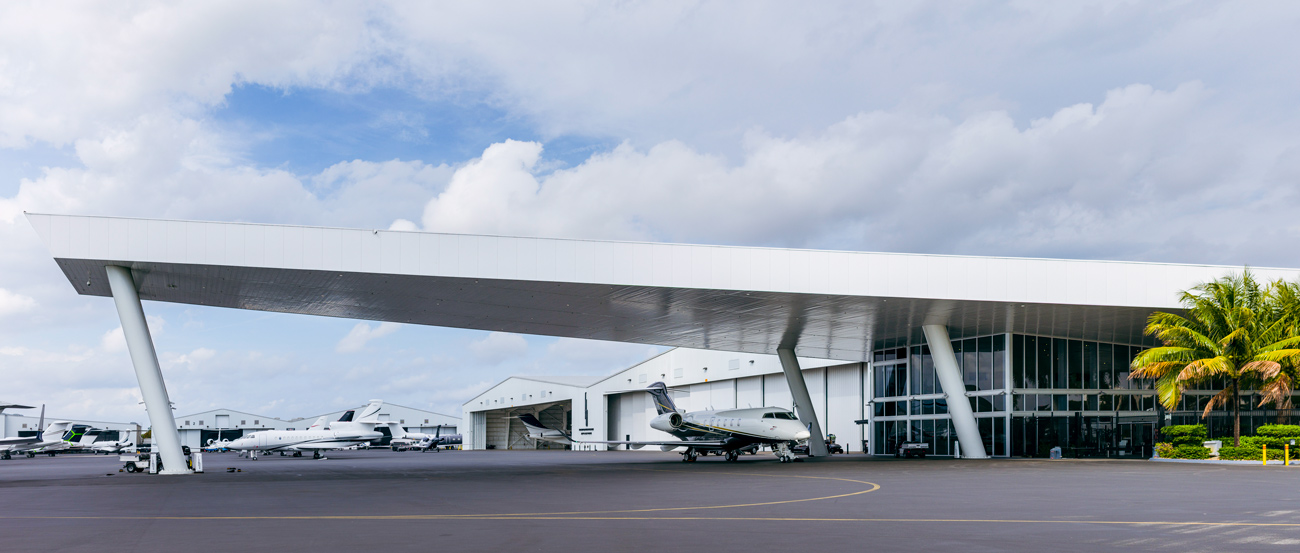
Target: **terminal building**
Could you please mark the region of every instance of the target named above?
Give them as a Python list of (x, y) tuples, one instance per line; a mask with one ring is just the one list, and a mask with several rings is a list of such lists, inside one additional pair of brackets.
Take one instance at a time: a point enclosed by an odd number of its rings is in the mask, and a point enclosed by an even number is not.
[[(1180, 311), (1179, 292), (1239, 270), (1239, 266), (832, 251), (455, 234), (409, 231), (30, 214), (28, 219), (76, 293), (114, 300), (164, 465), (183, 468), (179, 438), (141, 300), (679, 347), (668, 359), (644, 363), (645, 383), (636, 367), (608, 379), (510, 379), (468, 405), (464, 429), (476, 446), (512, 447), (509, 427), (500, 414), (513, 406), (551, 410), (543, 420), (562, 418), (578, 436), (632, 435), (638, 425), (640, 388), (658, 374), (696, 409), (707, 388), (710, 406), (761, 399), (782, 406), (781, 379), (798, 418), (809, 426), (811, 455), (826, 455), (825, 429), (852, 449), (886, 453), (900, 440), (932, 441), (934, 453), (968, 457), (1039, 455), (1057, 445), (1075, 455), (1147, 455), (1156, 424), (1189, 420), (1209, 394), (1191, 393), (1175, 412), (1161, 413), (1147, 384), (1130, 380), (1126, 369), (1135, 352), (1154, 344), (1142, 332), (1153, 311)], [(1298, 280), (1300, 268), (1251, 268), (1259, 280)], [(1290, 415), (1256, 410), (1245, 418), (1249, 426)], [(688, 350), (710, 352), (692, 364), (670, 361)], [(1223, 425), (1211, 418), (1211, 433), (1222, 436)], [(844, 422), (866, 421), (857, 435)]]

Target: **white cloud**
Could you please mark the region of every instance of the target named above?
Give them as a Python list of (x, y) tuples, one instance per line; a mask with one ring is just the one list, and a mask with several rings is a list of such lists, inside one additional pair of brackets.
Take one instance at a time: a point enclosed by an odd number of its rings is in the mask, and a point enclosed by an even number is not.
[[(100, 343), (100, 348), (106, 352), (113, 353), (118, 353), (127, 351), (127, 346), (122, 327), (120, 326), (106, 332), (101, 336)], [(149, 329), (151, 338), (155, 341), (155, 348), (157, 347), (156, 342), (158, 337), (165, 333), (166, 322), (162, 317), (150, 315), (146, 315), (146, 323)]]
[(500, 332), (491, 332), (486, 336), (479, 340), (474, 341), (469, 344), (469, 349), (480, 362), (489, 365), (495, 365), (510, 359), (522, 357), (528, 353), (528, 343), (522, 335)]
[[(481, 157), (456, 170), (447, 188), (427, 204), (423, 224), (433, 231), (847, 248), (921, 252), (1138, 258), (1169, 261), (1286, 263), (1278, 251), (1265, 245), (1208, 252), (1194, 243), (1248, 243), (1252, 234), (1284, 232), (1275, 223), (1300, 201), (1276, 174), (1295, 174), (1300, 165), (1284, 144), (1296, 147), (1296, 139), (1235, 129), (1203, 111), (1208, 94), (1199, 83), (1188, 83), (1166, 92), (1138, 84), (1109, 91), (1102, 103), (1071, 105), (1021, 127), (1002, 111), (977, 112), (959, 121), (900, 112), (865, 112), (847, 118), (815, 134), (784, 138), (753, 130), (745, 138), (743, 158), (737, 163), (670, 141), (642, 151), (627, 144), (592, 157), (575, 168), (536, 175), (541, 144), (510, 141), (490, 146)], [(1266, 217), (1236, 217), (1247, 212), (1265, 213)], [(1205, 225), (1207, 216), (1221, 224)]]
[(341, 353), (353, 353), (361, 351), (370, 341), (393, 333), (402, 326), (397, 323), (385, 322), (372, 326), (366, 323), (359, 323), (343, 338), (336, 344), (335, 351)]
[(0, 288), (0, 317), (27, 312), (36, 308), (37, 304), (35, 300), (28, 296), (8, 291), (4, 288)]

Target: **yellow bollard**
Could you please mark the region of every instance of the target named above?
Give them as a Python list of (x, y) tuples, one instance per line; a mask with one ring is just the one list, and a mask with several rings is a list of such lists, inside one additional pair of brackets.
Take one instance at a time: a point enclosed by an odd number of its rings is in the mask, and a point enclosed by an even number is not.
[(1262, 451), (1263, 463), (1266, 467), (1267, 459), (1267, 445), (1263, 444)]
[(1289, 444), (1284, 444), (1284, 466), (1289, 466)]

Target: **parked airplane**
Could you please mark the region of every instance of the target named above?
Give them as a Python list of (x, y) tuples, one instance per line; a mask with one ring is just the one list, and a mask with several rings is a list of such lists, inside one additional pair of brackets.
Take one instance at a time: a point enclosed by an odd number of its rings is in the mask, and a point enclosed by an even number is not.
[(404, 448), (421, 450), (423, 452), (431, 449), (437, 451), (439, 447), (446, 445), (457, 445), (462, 443), (462, 438), (460, 434), (441, 435), (441, 426), (432, 434), (407, 432), (397, 423), (389, 421), (392, 438), (389, 444), (395, 452)]
[[(53, 456), (56, 452), (68, 449), (69, 444), (63, 440), (64, 434), (72, 423), (71, 421), (54, 421), (38, 436), (0, 439), (0, 459), (8, 460), (16, 453), (25, 453), (27, 457), (34, 457), (38, 453), (47, 453)], [(44, 414), (44, 407), (37, 427), (38, 428), (43, 424)]]
[[(0, 438), (0, 459), (7, 460), (11, 459), (11, 452), (22, 451), (22, 448), (43, 441), (43, 435), (36, 436), (5, 438)], [(15, 404), (7, 404), (0, 407), (0, 412), (7, 408), (19, 408), (26, 409), (32, 407)], [(41, 428), (44, 424), (44, 415), (45, 407), (42, 405), (40, 417), (37, 428)]]
[(134, 445), (130, 440), (99, 440), (104, 430), (91, 428), (87, 430), (73, 446), (77, 449), (88, 451), (94, 454), (111, 454), (118, 453)]
[(528, 430), (530, 439), (565, 443), (583, 443), (617, 445), (627, 445), (632, 447), (659, 446), (665, 450), (683, 447), (682, 458), (683, 462), (694, 462), (699, 455), (712, 451), (721, 451), (728, 461), (737, 461), (742, 448), (758, 445), (769, 445), (782, 463), (796, 460), (790, 447), (797, 442), (809, 439), (810, 432), (791, 411), (778, 408), (760, 408), (702, 411), (690, 413), (678, 411), (663, 382), (656, 382), (646, 389), (654, 399), (658, 416), (651, 420), (650, 426), (680, 438), (675, 441), (593, 441), (575, 440), (565, 432), (546, 427), (530, 413), (518, 417)]
[(380, 400), (372, 400), (354, 420), (355, 410), (349, 410), (337, 421), (330, 424), (328, 428), (321, 428), (314, 424), (308, 430), (267, 430), (255, 432), (231, 441), (225, 446), (230, 449), (248, 453), (252, 459), (256, 459), (258, 452), (292, 452), (293, 456), (300, 457), (303, 451), (313, 451), (313, 458), (322, 458), (321, 451), (346, 448), (382, 438), (382, 434), (374, 430), (375, 425), (388, 423), (374, 418), (384, 403)]

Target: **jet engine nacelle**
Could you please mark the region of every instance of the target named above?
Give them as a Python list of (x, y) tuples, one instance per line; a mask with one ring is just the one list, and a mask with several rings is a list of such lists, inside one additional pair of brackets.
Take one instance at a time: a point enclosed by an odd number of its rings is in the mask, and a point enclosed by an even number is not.
[(660, 415), (651, 420), (650, 425), (654, 429), (666, 432), (678, 429), (683, 425), (683, 419), (680, 413), (674, 412), (668, 412)]

